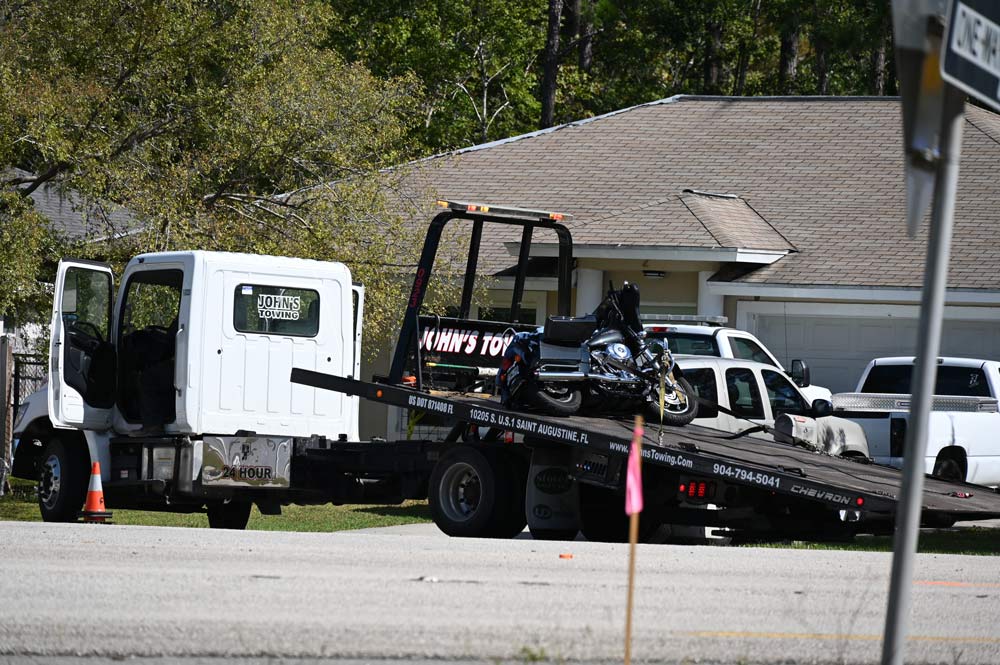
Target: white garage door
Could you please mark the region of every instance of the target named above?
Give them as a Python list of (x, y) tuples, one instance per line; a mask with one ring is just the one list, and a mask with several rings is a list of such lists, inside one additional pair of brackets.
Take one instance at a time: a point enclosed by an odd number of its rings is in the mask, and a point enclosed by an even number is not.
[[(758, 336), (787, 368), (792, 358), (801, 358), (810, 365), (812, 382), (837, 392), (852, 391), (867, 363), (875, 357), (916, 354), (917, 318), (888, 317), (770, 314), (760, 313), (747, 316), (748, 328)], [(1000, 321), (945, 319), (941, 345), (941, 355), (1000, 360)]]

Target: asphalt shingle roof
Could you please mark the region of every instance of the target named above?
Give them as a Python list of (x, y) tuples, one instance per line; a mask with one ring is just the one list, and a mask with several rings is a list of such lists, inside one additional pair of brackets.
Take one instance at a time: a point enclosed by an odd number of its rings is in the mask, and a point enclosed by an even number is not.
[[(35, 210), (47, 218), (52, 228), (71, 239), (90, 239), (124, 234), (137, 229), (139, 224), (132, 214), (118, 206), (91, 204), (86, 203), (78, 193), (60, 186), (58, 182), (45, 182), (30, 194)], [(20, 178), (32, 176), (28, 172), (15, 168), (0, 174), (0, 178), (12, 175)]]
[[(439, 197), (562, 211), (575, 215), (568, 225), (577, 244), (636, 244), (669, 247), (731, 247), (798, 250), (737, 279), (743, 282), (800, 285), (920, 287), (926, 239), (926, 225), (916, 239), (906, 237), (904, 215), (905, 193), (899, 101), (894, 98), (736, 98), (679, 96), (571, 124), (428, 159), (413, 165), (415, 181), (435, 191)], [(949, 286), (970, 289), (1000, 290), (1000, 116), (969, 105), (967, 109)], [(493, 233), (484, 237), (485, 263), (503, 267), (513, 260), (500, 243), (518, 238)], [(712, 200), (683, 190), (736, 193), (742, 199)]]

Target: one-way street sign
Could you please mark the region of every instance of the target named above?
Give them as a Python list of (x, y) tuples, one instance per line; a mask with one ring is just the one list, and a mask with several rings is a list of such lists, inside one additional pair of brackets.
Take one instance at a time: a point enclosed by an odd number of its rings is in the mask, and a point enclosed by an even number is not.
[(953, 85), (1000, 111), (1000, 3), (995, 0), (952, 0), (944, 45), (941, 56), (942, 77)]

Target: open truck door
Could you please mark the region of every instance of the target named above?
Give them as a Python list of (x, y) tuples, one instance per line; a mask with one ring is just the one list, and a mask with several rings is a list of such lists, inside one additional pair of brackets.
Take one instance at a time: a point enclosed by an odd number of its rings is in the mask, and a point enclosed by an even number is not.
[(111, 341), (111, 317), (113, 298), (113, 277), (111, 267), (105, 264), (80, 260), (62, 260), (59, 265), (56, 278), (50, 334), (48, 409), (50, 419), (58, 428), (107, 429), (111, 422), (111, 410), (115, 402), (116, 367), (114, 346)]

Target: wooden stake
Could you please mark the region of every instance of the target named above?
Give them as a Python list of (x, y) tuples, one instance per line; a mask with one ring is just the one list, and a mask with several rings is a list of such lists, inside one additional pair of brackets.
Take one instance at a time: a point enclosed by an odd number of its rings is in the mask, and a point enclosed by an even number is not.
[(630, 515), (629, 536), (629, 559), (627, 600), (625, 634), (625, 647), (624, 664), (629, 665), (631, 657), (631, 643), (632, 613), (634, 589), (635, 557), (639, 520), (639, 513), (634, 513)]
[[(625, 642), (624, 665), (630, 665), (631, 653), (632, 610), (633, 606), (636, 548), (638, 536), (639, 518), (639, 511), (629, 513), (629, 557), (627, 603), (626, 612)], [(637, 457), (640, 483), (639, 489), (641, 493), (642, 432), (643, 418), (637, 415), (635, 423), (635, 434), (632, 444), (635, 448), (635, 453)]]

